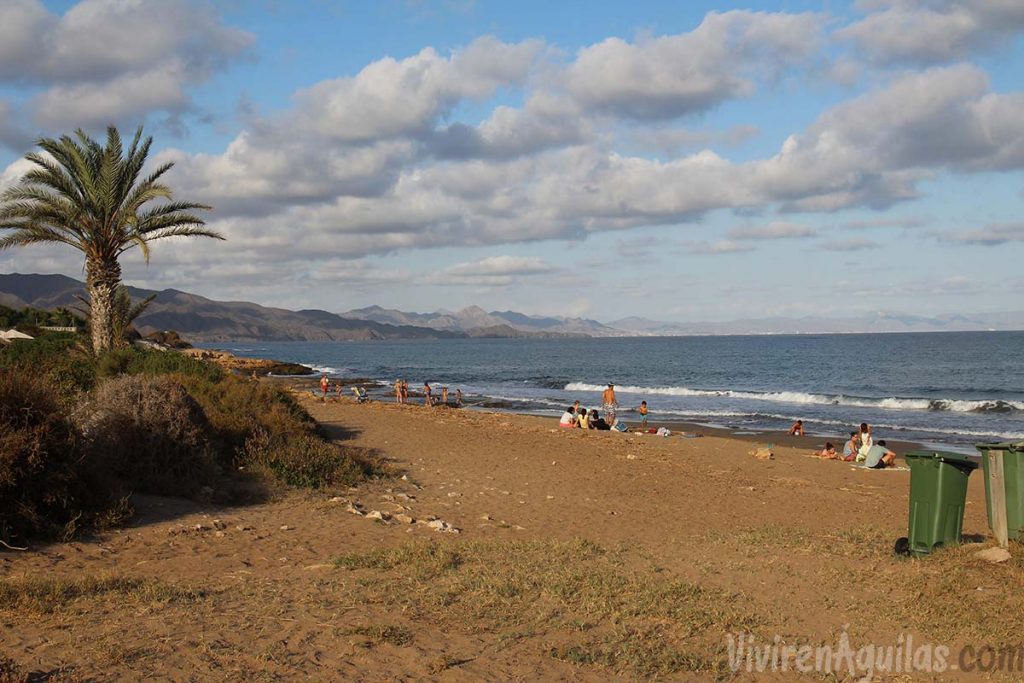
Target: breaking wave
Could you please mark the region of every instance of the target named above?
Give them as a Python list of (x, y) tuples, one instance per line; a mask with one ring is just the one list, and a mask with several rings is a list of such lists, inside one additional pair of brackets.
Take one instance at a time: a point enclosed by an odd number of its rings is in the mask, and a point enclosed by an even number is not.
[[(827, 395), (794, 391), (760, 392), (729, 390), (708, 390), (683, 387), (646, 387), (625, 385), (616, 387), (617, 392), (631, 394), (706, 397), (721, 397), (805, 405), (835, 405), (910, 411), (939, 411), (981, 413), (1012, 413), (1024, 411), (1024, 402), (1000, 400), (982, 400), (907, 398), (896, 397), (876, 398), (839, 395)], [(566, 392), (601, 392), (606, 386), (580, 382), (570, 382), (563, 387)]]

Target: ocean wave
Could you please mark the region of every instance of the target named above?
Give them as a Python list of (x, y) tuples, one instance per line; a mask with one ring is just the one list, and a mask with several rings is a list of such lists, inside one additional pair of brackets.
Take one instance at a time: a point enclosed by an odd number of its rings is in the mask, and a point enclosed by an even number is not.
[[(886, 423), (872, 423), (872, 428), (876, 434), (881, 430), (985, 438), (995, 438), (1008, 441), (1024, 439), (1024, 432), (999, 432), (927, 426)], [(772, 419), (789, 423), (801, 418), (797, 415), (790, 415), (774, 413), (731, 411), (678, 411), (666, 410), (651, 414), (654, 419), (676, 418), (691, 421), (696, 421), (702, 418), (743, 418), (762, 421), (766, 419)], [(841, 428), (844, 432), (855, 425), (841, 420), (817, 419), (802, 418), (808, 426), (820, 425)]]
[[(647, 387), (625, 385), (616, 387), (617, 392), (629, 394), (705, 397), (721, 397), (807, 405), (833, 405), (911, 411), (938, 411), (984, 413), (1011, 413), (1024, 411), (1024, 402), (1000, 400), (986, 400), (907, 398), (897, 397), (875, 398), (838, 395), (828, 395), (795, 391), (759, 392), (731, 390), (708, 390), (683, 387)], [(570, 382), (563, 387), (566, 392), (601, 392), (606, 386), (580, 382)]]

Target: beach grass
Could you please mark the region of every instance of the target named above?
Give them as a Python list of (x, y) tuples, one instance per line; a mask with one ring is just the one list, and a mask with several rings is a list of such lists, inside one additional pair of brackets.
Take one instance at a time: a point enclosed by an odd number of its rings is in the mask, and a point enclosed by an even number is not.
[(191, 587), (175, 585), (153, 579), (118, 575), (89, 575), (73, 578), (29, 577), (0, 579), (0, 613), (7, 612), (41, 615), (66, 611), (80, 605), (84, 611), (102, 598), (116, 598), (118, 605), (147, 606), (196, 603), (208, 597), (208, 591)]
[(684, 672), (722, 673), (725, 659), (721, 651), (721, 633), (753, 629), (760, 623), (744, 594), (699, 586), (658, 572), (624, 550), (610, 550), (580, 538), (570, 541), (473, 542), (457, 544), (411, 543), (388, 549), (342, 555), (335, 560), (335, 566), (358, 574), (354, 583), (356, 599), (394, 609), (411, 618), (429, 621), (447, 628), (489, 632), (506, 644), (527, 639), (540, 639), (547, 655), (580, 666), (600, 666), (624, 675), (648, 677)]

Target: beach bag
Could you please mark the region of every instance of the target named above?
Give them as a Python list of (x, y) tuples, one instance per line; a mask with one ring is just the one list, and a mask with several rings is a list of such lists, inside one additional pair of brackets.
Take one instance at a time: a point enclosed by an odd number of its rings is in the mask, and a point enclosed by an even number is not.
[(612, 428), (616, 431), (621, 432), (625, 432), (629, 429), (627, 427), (623, 422), (619, 422)]

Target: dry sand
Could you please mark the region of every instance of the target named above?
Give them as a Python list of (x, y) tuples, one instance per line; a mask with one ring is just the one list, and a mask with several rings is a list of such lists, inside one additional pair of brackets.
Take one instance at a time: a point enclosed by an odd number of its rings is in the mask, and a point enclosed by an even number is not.
[[(705, 680), (724, 659), (725, 628), (749, 626), (768, 641), (775, 633), (795, 643), (835, 643), (846, 624), (853, 643), (894, 643), (901, 632), (951, 645), (1018, 640), (1024, 581), (1018, 544), (1009, 563), (990, 565), (974, 558), (973, 551), (990, 545), (981, 476), (971, 480), (963, 532), (974, 543), (915, 562), (892, 557), (892, 542), (906, 534), (909, 471), (872, 472), (806, 457), (811, 448), (776, 447), (774, 461), (754, 460), (749, 442), (715, 436), (688, 439), (560, 430), (553, 419), (372, 403), (305, 401), (312, 414), (340, 441), (375, 450), (405, 472), (405, 478), (374, 482), (353, 490), (287, 494), (269, 503), (225, 509), (172, 499), (139, 498), (133, 526), (95, 539), (0, 554), (0, 576), (14, 585), (33, 577), (72, 580), (124, 576), (160, 584), (69, 597), (49, 614), (29, 604), (0, 606), (2, 653), (30, 671), (52, 672), (68, 666), (76, 675), (104, 680), (294, 680), (597, 680), (663, 677), (672, 680)], [(424, 564), (387, 563), (374, 553), (414, 541), (464, 553), (465, 564)], [(594, 585), (565, 589), (565, 566), (578, 556), (596, 581), (617, 582), (649, 611), (633, 615)], [(660, 614), (654, 599), (663, 584), (691, 589), (696, 611)], [(349, 503), (364, 510), (443, 520), (461, 532), (443, 534), (424, 524), (374, 521), (348, 511)], [(690, 664), (680, 653), (703, 653), (708, 661)], [(593, 553), (573, 539), (583, 539), (609, 552)], [(551, 568), (536, 563), (537, 552), (550, 554)], [(493, 591), (503, 573), (519, 578)], [(351, 560), (340, 568), (331, 561), (347, 553)], [(533, 604), (529, 586), (546, 595)], [(534, 562), (522, 577), (519, 562)]]

